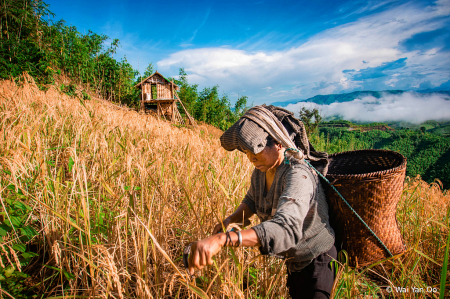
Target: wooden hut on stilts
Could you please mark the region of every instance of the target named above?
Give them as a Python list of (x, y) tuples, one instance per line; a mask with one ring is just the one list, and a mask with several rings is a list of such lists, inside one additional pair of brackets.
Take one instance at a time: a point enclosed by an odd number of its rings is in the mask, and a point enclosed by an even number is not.
[(186, 109), (180, 100), (176, 91), (179, 91), (179, 87), (173, 81), (170, 81), (157, 71), (150, 76), (146, 78), (134, 87), (141, 89), (141, 103), (140, 110), (146, 113), (150, 111), (154, 113), (158, 116), (177, 124), (186, 124), (178, 109), (177, 104), (179, 102), (186, 115), (188, 124), (196, 126), (196, 122)]

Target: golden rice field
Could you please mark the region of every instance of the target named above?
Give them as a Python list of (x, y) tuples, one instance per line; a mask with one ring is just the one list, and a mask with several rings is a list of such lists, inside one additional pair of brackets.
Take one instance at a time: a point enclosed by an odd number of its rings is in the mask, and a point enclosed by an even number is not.
[[(52, 87), (45, 92), (38, 89), (31, 78), (24, 76), (18, 82), (0, 81), (0, 215), (1, 257), (0, 274), (1, 298), (289, 298), (285, 283), (285, 268), (282, 262), (260, 255), (256, 248), (225, 249), (216, 257), (214, 265), (197, 272), (196, 279), (191, 279), (183, 268), (181, 258), (184, 247), (191, 242), (209, 235), (217, 222), (236, 208), (248, 189), (252, 166), (242, 153), (222, 150), (218, 138), (222, 132), (206, 124), (195, 128), (180, 128), (163, 121), (96, 98), (84, 102), (61, 93)], [(417, 178), (407, 178), (403, 195), (398, 207), (397, 218), (409, 250), (374, 267), (351, 269), (341, 260), (332, 298), (439, 298), (441, 272), (444, 265), (447, 238), (449, 234), (450, 194), (441, 190), (438, 183), (429, 185)], [(446, 296), (450, 297), (450, 270), (446, 278)], [(395, 287), (408, 288), (408, 293), (397, 293)], [(412, 287), (425, 288), (423, 292), (414, 293)], [(11, 285), (13, 278), (17, 280), (20, 290)], [(436, 288), (436, 293), (427, 292), (427, 287)], [(384, 290), (389, 286), (394, 290), (390, 294)], [(19, 272), (27, 274), (21, 281)], [(253, 226), (259, 220), (252, 218)]]

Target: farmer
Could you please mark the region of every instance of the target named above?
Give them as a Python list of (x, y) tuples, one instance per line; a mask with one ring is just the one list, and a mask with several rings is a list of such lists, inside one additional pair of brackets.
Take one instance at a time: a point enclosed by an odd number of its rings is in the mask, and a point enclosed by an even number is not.
[[(246, 154), (255, 167), (251, 177), (251, 185), (241, 204), (234, 213), (215, 226), (212, 236), (194, 243), (189, 258), (189, 272), (193, 274), (195, 268), (200, 269), (213, 263), (212, 258), (225, 246), (258, 246), (262, 254), (285, 256), (288, 272), (287, 287), (292, 298), (329, 298), (334, 280), (334, 275), (330, 262), (338, 256), (334, 244), (334, 232), (329, 223), (328, 208), (324, 192), (317, 175), (305, 162), (305, 158), (319, 165), (318, 169), (326, 172), (328, 160), (325, 153), (315, 152), (307, 139), (303, 124), (293, 117), (292, 113), (280, 108), (265, 105), (252, 108), (220, 137), (221, 143), (226, 150), (231, 151), (237, 149)], [(233, 223), (242, 223), (256, 213), (262, 222), (258, 225), (238, 232), (219, 233)]]

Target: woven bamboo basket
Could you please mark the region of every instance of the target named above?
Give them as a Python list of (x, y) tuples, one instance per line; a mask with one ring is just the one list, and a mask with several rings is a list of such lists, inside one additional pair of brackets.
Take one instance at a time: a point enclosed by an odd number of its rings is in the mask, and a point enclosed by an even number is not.
[[(406, 247), (401, 235), (396, 218), (396, 207), (402, 193), (406, 169), (406, 158), (400, 154), (392, 151), (382, 150), (360, 150), (334, 154), (330, 156), (330, 163), (327, 178), (336, 188), (390, 251), (394, 255), (404, 252)], [(336, 234), (337, 247), (346, 250), (349, 255), (349, 262), (351, 266), (365, 266), (390, 256), (383, 246), (342, 200), (329, 185), (327, 191), (330, 207), (330, 219)]]

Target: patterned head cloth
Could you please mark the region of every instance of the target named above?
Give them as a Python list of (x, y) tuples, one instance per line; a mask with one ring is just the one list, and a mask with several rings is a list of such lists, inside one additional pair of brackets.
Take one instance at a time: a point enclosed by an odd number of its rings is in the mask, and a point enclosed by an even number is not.
[[(282, 108), (262, 105), (263, 106), (257, 106), (251, 109), (225, 132), (220, 139), (223, 148), (230, 151), (237, 149), (241, 151), (247, 150), (255, 154), (257, 154), (263, 150), (267, 143), (267, 138), (270, 134), (275, 140), (286, 148), (294, 147), (301, 151), (298, 153), (292, 153), (297, 159), (305, 158), (311, 161), (318, 170), (326, 174), (328, 166), (328, 155), (324, 152), (317, 152), (309, 142), (304, 125), (301, 121), (295, 118), (293, 113)], [(273, 126), (268, 122), (272, 120), (274, 121)]]
[(242, 117), (234, 124), (222, 135), (220, 139), (222, 147), (227, 150), (230, 151), (237, 149), (242, 152), (246, 150), (251, 152), (257, 154), (262, 151), (265, 147), (267, 143), (267, 137), (270, 135), (256, 123), (249, 119)]

